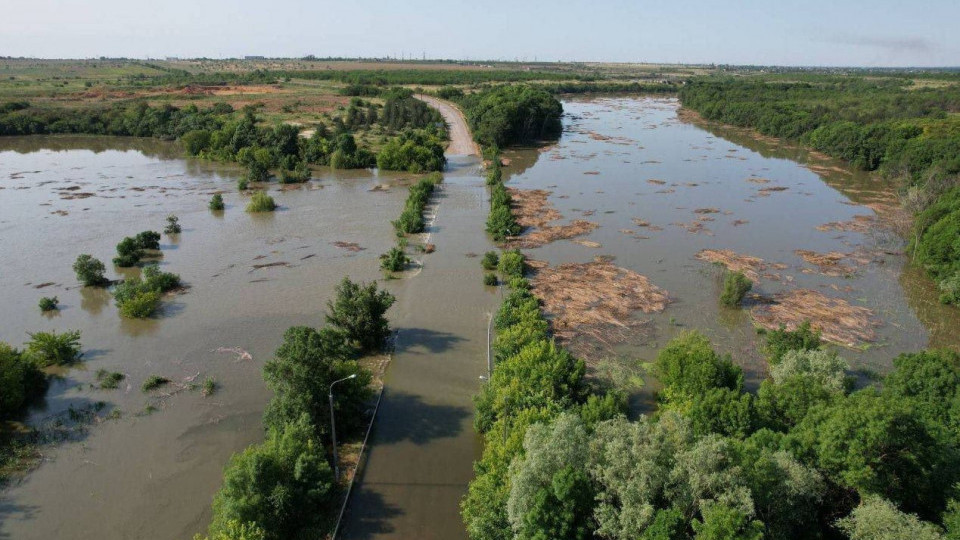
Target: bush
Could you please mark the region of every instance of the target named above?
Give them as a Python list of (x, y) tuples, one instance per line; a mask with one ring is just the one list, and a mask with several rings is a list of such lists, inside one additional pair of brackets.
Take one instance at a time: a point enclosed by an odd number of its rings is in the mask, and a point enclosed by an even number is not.
[(281, 169), (280, 174), (280, 183), (286, 184), (307, 182), (311, 177), (311, 172), (308, 166), (303, 162), (298, 162), (293, 169)]
[(249, 181), (248, 179), (244, 177), (245, 178), (240, 178), (238, 181), (238, 190), (241, 191), (245, 191), (248, 189), (249, 185)]
[(788, 351), (795, 350), (813, 350), (819, 348), (821, 344), (820, 332), (811, 330), (810, 321), (805, 321), (792, 331), (787, 330), (782, 324), (779, 329), (767, 332), (766, 338), (765, 351), (771, 364), (777, 364)]
[(484, 270), (491, 271), (495, 270), (497, 267), (499, 262), (499, 258), (496, 252), (492, 251), (487, 251), (484, 255), (481, 261), (481, 264)]
[(159, 242), (161, 238), (160, 233), (153, 231), (144, 231), (137, 234), (134, 238), (137, 248), (141, 250), (160, 250), (160, 246)]
[(171, 214), (167, 218), (167, 225), (164, 230), (164, 233), (168, 235), (177, 234), (181, 233), (182, 229), (177, 216)]
[(413, 173), (420, 173), (430, 171), (442, 171), (446, 163), (442, 141), (438, 137), (423, 130), (404, 131), (400, 136), (391, 139), (383, 146), (377, 156), (377, 166), (384, 170), (405, 171)]
[(47, 385), (46, 377), (32, 358), (24, 354), (5, 343), (0, 342), (0, 418), (5, 418), (20, 411), (25, 405), (45, 392)]
[(118, 388), (120, 382), (125, 379), (125, 375), (123, 373), (115, 372), (110, 372), (104, 369), (99, 369), (96, 374), (96, 379), (100, 384), (100, 388), (105, 389), (114, 389)]
[(77, 331), (69, 331), (59, 334), (55, 331), (46, 332), (28, 333), (30, 339), (26, 345), (25, 354), (37, 365), (41, 367), (66, 365), (74, 362), (80, 358), (81, 354), (80, 338), (81, 332)]
[(410, 261), (403, 249), (398, 246), (396, 246), (386, 253), (380, 256), (381, 264), (380, 263), (381, 269), (393, 272), (398, 272), (403, 270)]
[(497, 276), (493, 273), (485, 273), (483, 279), (484, 285), (491, 286), (495, 286), (498, 284), (498, 280)]
[(161, 292), (167, 292), (180, 287), (181, 283), (180, 275), (168, 272), (161, 272), (158, 265), (152, 264), (143, 267), (143, 284), (144, 288)]
[(132, 267), (139, 263), (145, 250), (160, 250), (159, 246), (160, 234), (153, 231), (144, 231), (133, 237), (125, 237), (116, 247), (118, 256), (113, 259), (114, 264), (119, 267)]
[(273, 198), (262, 191), (257, 191), (252, 197), (246, 208), (246, 212), (270, 212), (276, 210), (276, 204)]
[(58, 297), (42, 297), (39, 302), (39, 307), (42, 312), (52, 311), (58, 309)]
[(409, 188), (409, 192), (404, 209), (398, 219), (393, 223), (398, 235), (414, 234), (423, 232), (425, 224), (423, 215), (427, 202), (436, 185), (442, 182), (442, 174), (434, 173), (420, 180)]
[(233, 456), (224, 471), (224, 484), (214, 498), (212, 522), (209, 531), (212, 537), (227, 533), (238, 522), (263, 531), (263, 538), (270, 540), (321, 537), (327, 533), (325, 520), (329, 506), (334, 502), (335, 481), (322, 446), (312, 431), (307, 418), (301, 418), (294, 422), (270, 428), (265, 441)]
[(180, 278), (177, 274), (161, 272), (156, 264), (146, 266), (143, 271), (143, 279), (136, 277), (131, 278), (117, 285), (114, 291), (114, 298), (122, 316), (130, 318), (147, 318), (154, 314), (161, 304), (162, 293), (178, 288), (181, 283)]
[(148, 392), (152, 390), (156, 389), (169, 383), (170, 381), (169, 379), (161, 376), (155, 375), (151, 375), (144, 381), (141, 387), (143, 392)]
[(109, 281), (104, 277), (105, 266), (102, 262), (88, 254), (80, 254), (73, 265), (73, 269), (76, 274), (78, 280), (86, 286), (100, 286), (105, 284)]
[(500, 273), (509, 278), (519, 277), (522, 278), (524, 273), (525, 268), (524, 257), (519, 250), (511, 250), (503, 253), (498, 262), (498, 269)]
[(722, 357), (714, 351), (708, 339), (698, 332), (683, 332), (668, 343), (658, 354), (655, 364), (655, 371), (663, 387), (658, 396), (663, 403), (685, 410), (695, 401), (712, 389), (723, 389), (738, 390), (742, 389), (743, 375), (742, 370), (731, 362), (730, 357)]
[(752, 289), (753, 283), (741, 272), (726, 272), (724, 276), (723, 290), (720, 297), (721, 303), (730, 307), (735, 307), (740, 305), (746, 293)]
[(159, 292), (153, 291), (137, 291), (123, 301), (117, 303), (121, 316), (129, 318), (147, 318), (153, 315), (159, 309), (161, 302), (161, 296)]
[(958, 272), (953, 275), (939, 282), (938, 287), (941, 293), (939, 298), (942, 303), (947, 304), (960, 304), (960, 272)]
[(225, 207), (221, 193), (217, 193), (212, 196), (208, 206), (210, 210), (215, 211), (222, 211)]
[(378, 290), (376, 282), (365, 283), (354, 283), (348, 278), (344, 278), (336, 289), (336, 298), (327, 304), (329, 313), (325, 316), (327, 323), (344, 332), (347, 340), (357, 345), (359, 349), (365, 352), (375, 352), (382, 349), (390, 332), (389, 323), (384, 315), (397, 299), (387, 291)]

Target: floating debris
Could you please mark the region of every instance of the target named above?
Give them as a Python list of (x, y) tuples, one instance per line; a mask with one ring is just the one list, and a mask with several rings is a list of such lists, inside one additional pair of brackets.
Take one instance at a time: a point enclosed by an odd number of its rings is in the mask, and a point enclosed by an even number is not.
[(535, 248), (562, 239), (568, 239), (587, 234), (598, 227), (596, 223), (584, 220), (574, 220), (566, 225), (549, 225), (549, 223), (563, 217), (547, 200), (551, 192), (543, 190), (520, 190), (513, 188), (507, 188), (513, 202), (511, 207), (517, 223), (526, 229), (533, 229), (520, 236), (508, 238), (506, 243), (509, 247), (526, 248)]
[(696, 258), (703, 261), (724, 265), (729, 271), (741, 272), (753, 281), (757, 281), (761, 276), (769, 279), (780, 280), (779, 276), (775, 274), (765, 273), (771, 269), (783, 270), (789, 267), (785, 264), (779, 263), (769, 263), (758, 257), (739, 254), (731, 250), (722, 250), (706, 249), (697, 253)]
[(758, 305), (751, 309), (751, 315), (756, 324), (768, 329), (778, 329), (781, 325), (790, 330), (794, 330), (805, 321), (809, 321), (812, 328), (820, 332), (825, 341), (853, 348), (865, 342), (872, 342), (877, 337), (874, 328), (880, 324), (870, 309), (852, 305), (842, 299), (829, 297), (817, 291), (806, 289), (799, 289), (775, 295), (768, 303)]
[(331, 243), (336, 247), (352, 252), (357, 252), (365, 250), (366, 248), (361, 247), (358, 243), (352, 242), (336, 241)]

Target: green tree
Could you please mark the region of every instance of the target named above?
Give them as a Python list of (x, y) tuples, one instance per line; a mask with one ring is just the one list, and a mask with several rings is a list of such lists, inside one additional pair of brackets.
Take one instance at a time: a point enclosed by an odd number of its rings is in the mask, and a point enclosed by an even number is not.
[(731, 307), (740, 306), (744, 297), (752, 288), (753, 284), (742, 272), (727, 272), (724, 274), (723, 289), (720, 298), (722, 304)]
[(695, 532), (694, 539), (699, 540), (761, 540), (764, 536), (764, 526), (762, 522), (754, 520), (740, 510), (719, 503), (715, 503), (706, 506), (703, 511), (702, 521), (697, 519), (691, 524)]
[(845, 392), (849, 385), (846, 372), (849, 368), (849, 364), (835, 353), (829, 351), (816, 349), (803, 349), (799, 350), (790, 350), (783, 354), (780, 362), (771, 366), (770, 374), (775, 384), (782, 384), (792, 377), (801, 376), (807, 376), (830, 392)]
[(722, 358), (713, 350), (708, 339), (696, 331), (682, 333), (670, 341), (659, 353), (655, 363), (655, 370), (663, 387), (658, 398), (664, 403), (682, 410), (687, 410), (695, 400), (712, 388), (726, 388), (738, 391), (742, 386), (743, 375), (741, 369), (733, 364), (729, 358)]
[(334, 406), (341, 429), (349, 429), (358, 425), (370, 391), (371, 373), (359, 366), (354, 357), (356, 351), (350, 344), (343, 332), (328, 327), (317, 330), (303, 326), (296, 326), (288, 329), (284, 334), (283, 341), (276, 351), (273, 358), (264, 365), (263, 372), (265, 381), (274, 394), (265, 412), (265, 425), (278, 428), (306, 414), (316, 434), (328, 435), (330, 416), (328, 395), (330, 383), (352, 375), (356, 376), (337, 385)]
[(326, 534), (324, 521), (335, 490), (333, 476), (322, 447), (316, 439), (307, 417), (303, 417), (294, 422), (270, 428), (264, 444), (252, 446), (232, 457), (224, 472), (224, 484), (214, 498), (213, 515), (210, 531), (212, 537), (225, 534), (240, 523), (263, 530), (266, 540), (311, 537)]
[(811, 350), (819, 348), (821, 344), (820, 332), (811, 330), (810, 321), (804, 321), (793, 332), (782, 325), (779, 329), (767, 332), (766, 336), (765, 351), (771, 364), (777, 364), (786, 352), (793, 350)]
[(837, 525), (840, 530), (847, 534), (851, 540), (940, 540), (944, 538), (937, 526), (920, 520), (916, 515), (902, 512), (891, 502), (880, 497), (871, 496), (864, 499), (859, 506), (854, 509), (849, 516), (838, 521)]
[(28, 403), (45, 392), (47, 385), (46, 378), (33, 359), (5, 343), (0, 341), (0, 418), (5, 418), (18, 412)]
[(68, 365), (78, 360), (81, 356), (80, 331), (67, 331), (59, 334), (55, 331), (45, 332), (28, 333), (30, 339), (26, 345), (25, 354), (32, 362), (41, 367)]
[(382, 349), (390, 333), (389, 323), (385, 316), (386, 311), (395, 303), (395, 297), (387, 291), (378, 290), (376, 282), (364, 283), (355, 283), (345, 277), (337, 287), (335, 299), (327, 303), (329, 313), (325, 316), (327, 323), (345, 332), (346, 339), (357, 346), (362, 352), (376, 352)]
[(104, 275), (105, 267), (102, 262), (88, 254), (80, 254), (77, 258), (73, 265), (73, 269), (76, 274), (78, 280), (86, 286), (101, 286), (108, 282)]

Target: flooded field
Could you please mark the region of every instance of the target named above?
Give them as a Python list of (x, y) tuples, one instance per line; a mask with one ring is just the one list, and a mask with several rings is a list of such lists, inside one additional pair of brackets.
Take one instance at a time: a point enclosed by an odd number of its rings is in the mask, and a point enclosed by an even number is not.
[[(406, 176), (355, 171), (323, 174), (315, 181), (285, 189), (275, 183), (265, 186), (280, 206), (277, 212), (257, 216), (242, 211), (249, 196), (236, 193), (239, 168), (183, 158), (178, 145), (137, 139), (38, 137), (0, 139), (0, 331), (0, 340), (19, 346), (36, 330), (81, 330), (84, 361), (66, 370), (26, 421), (43, 426), (103, 402), (95, 424), (74, 432), (67, 443), (45, 447), (41, 465), (0, 494), (0, 538), (188, 538), (207, 527), (210, 503), (229, 455), (262, 438), (261, 414), (269, 396), (259, 370), (290, 325), (320, 325), (327, 300), (341, 277), (363, 280), (382, 278), (377, 257), (395, 244), (391, 223), (406, 199)], [(938, 303), (936, 289), (904, 256), (892, 186), (799, 149), (681, 117), (676, 100), (660, 98), (601, 98), (566, 101), (563, 137), (553, 146), (507, 152), (506, 183), (533, 209), (525, 222), (538, 230), (514, 240), (539, 268), (533, 284), (552, 294), (545, 306), (565, 327), (556, 332), (589, 360), (594, 374), (633, 391), (637, 410), (650, 397), (651, 380), (642, 367), (668, 339), (684, 329), (699, 329), (757, 380), (762, 374), (756, 325), (775, 324), (787, 309), (812, 310), (824, 304), (841, 316), (831, 339), (855, 368), (884, 371), (896, 354), (929, 346), (960, 347), (960, 314)], [(457, 510), (479, 452), (471, 399), (486, 372), (486, 324), (500, 297), (496, 288), (482, 286), (478, 255), (493, 247), (483, 233), (487, 192), (473, 158), (454, 160), (434, 203), (428, 235), (437, 252), (420, 258), (423, 266), (385, 284), (399, 299), (390, 316), (399, 336), (369, 454), (342, 528), (344, 538), (404, 537), (453, 538), (465, 536)], [(122, 320), (107, 291), (79, 287), (70, 264), (83, 252), (108, 262), (122, 237), (163, 227), (167, 214), (179, 215), (183, 233), (162, 238), (161, 269), (180, 274), (188, 288), (164, 301), (159, 318)], [(723, 308), (718, 301), (722, 268), (713, 261), (743, 269), (756, 283), (744, 310)], [(190, 390), (143, 394), (139, 385), (153, 374), (184, 384), (212, 376), (221, 387), (211, 398)], [(126, 374), (117, 390), (101, 390), (93, 384), (99, 368)], [(44, 316), (36, 306), (40, 296), (58, 296), (62, 310)], [(227, 210), (209, 212), (207, 201), (222, 190)], [(108, 277), (116, 280), (136, 273), (109, 270)], [(610, 299), (612, 307), (597, 310), (596, 297)], [(622, 303), (627, 290), (646, 293)]]
[[(268, 187), (281, 209), (262, 216), (243, 212), (248, 197), (236, 192), (239, 168), (181, 159), (182, 152), (176, 145), (142, 140), (56, 137), (0, 140), (0, 242), (4, 256), (0, 262), (0, 339), (19, 347), (34, 331), (80, 329), (84, 361), (64, 371), (29, 420), (34, 423), (55, 422), (67, 413), (104, 401), (101, 419), (119, 410), (119, 418), (102, 421), (73, 436), (71, 442), (44, 449), (44, 462), (23, 480), (0, 494), (0, 538), (188, 538), (207, 527), (211, 498), (221, 483), (223, 466), (231, 454), (262, 438), (261, 414), (269, 396), (259, 369), (278, 344), (285, 329), (293, 325), (321, 325), (327, 299), (343, 276), (365, 280), (381, 278), (377, 257), (395, 242), (390, 220), (397, 215), (407, 194), (404, 186), (370, 191), (379, 184), (397, 184), (398, 178), (353, 171), (281, 191), (275, 182)], [(184, 231), (177, 237), (163, 236), (161, 269), (180, 274), (188, 289), (164, 301), (160, 317), (146, 320), (121, 319), (107, 290), (81, 289), (70, 267), (78, 254), (89, 253), (107, 263), (112, 280), (131, 274), (114, 274), (110, 263), (117, 241), (143, 230), (162, 230), (167, 214), (177, 214)], [(161, 375), (177, 382), (214, 377), (221, 387), (211, 398), (197, 391), (185, 391), (166, 397), (141, 393), (140, 386), (149, 375)], [(103, 390), (92, 387), (98, 368), (126, 374), (118, 390)], [(40, 296), (58, 296), (62, 310), (46, 317), (36, 306)], [(212, 193), (222, 190), (226, 211), (217, 214), (206, 209)], [(405, 281), (391, 281), (390, 289), (399, 295)]]
[[(776, 326), (788, 312), (819, 314), (825, 310), (837, 318), (838, 328), (825, 332), (855, 368), (884, 371), (897, 354), (930, 346), (959, 346), (960, 320), (956, 310), (938, 304), (935, 287), (906, 262), (904, 243), (897, 234), (896, 197), (893, 188), (874, 176), (851, 171), (801, 149), (751, 137), (749, 133), (681, 119), (677, 100), (664, 98), (603, 98), (565, 101), (564, 134), (556, 146), (505, 153), (511, 164), (504, 169), (508, 188), (533, 191), (556, 211), (546, 233), (562, 239), (543, 243), (537, 230), (514, 240), (541, 269), (547, 292), (567, 295), (551, 315), (560, 317), (572, 348), (589, 357), (594, 371), (649, 396), (640, 386), (638, 364), (653, 360), (659, 347), (682, 329), (700, 329), (724, 352), (730, 352), (754, 380), (763, 374), (755, 325)], [(603, 274), (612, 282), (641, 279), (646, 292), (657, 300), (648, 309), (634, 309), (634, 320), (600, 330), (590, 327), (591, 318), (612, 317), (597, 310), (587, 297), (597, 292), (596, 282), (577, 285), (577, 279)], [(722, 307), (719, 302), (722, 268), (711, 261), (742, 269), (756, 282), (743, 310)], [(578, 300), (579, 288), (583, 289), (583, 313), (570, 313)], [(552, 287), (558, 276), (569, 280), (565, 287)], [(664, 307), (658, 303), (661, 291), (670, 298)], [(631, 272), (606, 272), (609, 264)], [(564, 263), (580, 263), (584, 266), (559, 266)]]

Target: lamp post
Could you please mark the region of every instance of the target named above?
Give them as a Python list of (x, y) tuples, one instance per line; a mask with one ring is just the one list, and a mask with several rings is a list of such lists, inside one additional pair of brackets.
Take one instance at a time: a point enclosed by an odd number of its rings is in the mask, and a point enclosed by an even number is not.
[(336, 431), (335, 422), (333, 392), (333, 388), (335, 384), (348, 380), (356, 378), (356, 373), (349, 376), (338, 380), (330, 384), (328, 393), (331, 421), (332, 444), (333, 454), (333, 459), (335, 471), (335, 481), (339, 482), (339, 465), (337, 451)]

